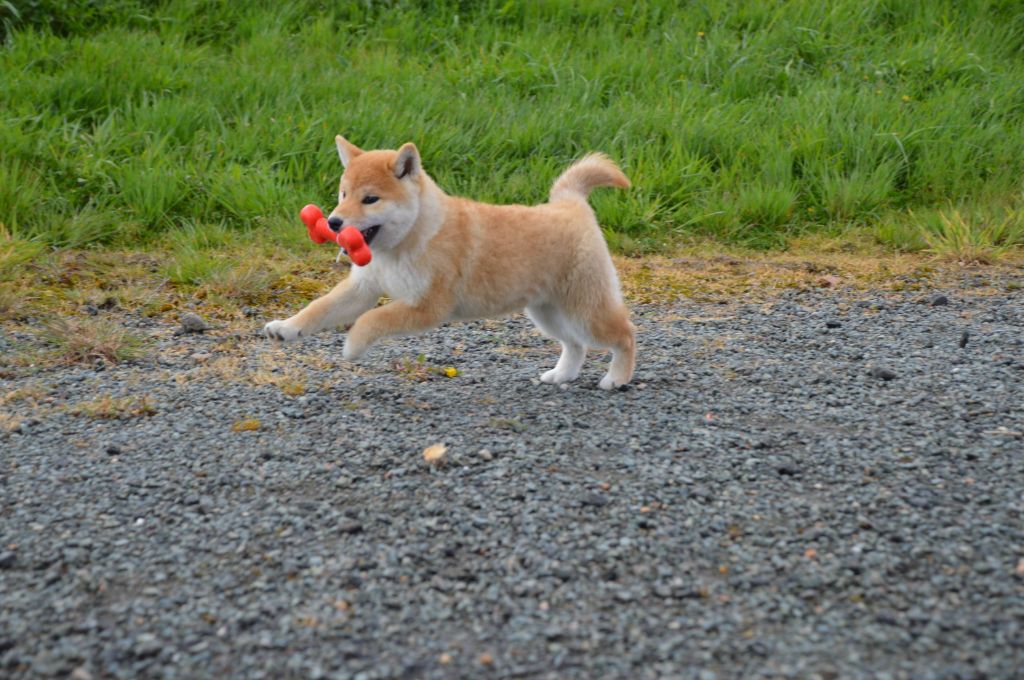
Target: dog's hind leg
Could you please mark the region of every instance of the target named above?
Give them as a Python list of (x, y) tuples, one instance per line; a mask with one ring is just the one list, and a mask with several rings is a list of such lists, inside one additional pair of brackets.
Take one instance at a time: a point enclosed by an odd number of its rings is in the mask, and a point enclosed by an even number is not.
[(626, 384), (631, 380), (635, 366), (636, 345), (635, 340), (635, 328), (629, 320), (626, 308), (619, 303), (613, 308), (592, 316), (587, 329), (595, 345), (612, 350), (613, 356), (608, 371), (598, 384), (601, 389), (610, 390)]
[(559, 341), (562, 347), (562, 353), (555, 367), (541, 375), (540, 381), (551, 384), (559, 384), (577, 379), (586, 355), (586, 346), (579, 341), (571, 326), (571, 321), (557, 309), (549, 305), (536, 305), (526, 309), (526, 314), (538, 327), (545, 334)]

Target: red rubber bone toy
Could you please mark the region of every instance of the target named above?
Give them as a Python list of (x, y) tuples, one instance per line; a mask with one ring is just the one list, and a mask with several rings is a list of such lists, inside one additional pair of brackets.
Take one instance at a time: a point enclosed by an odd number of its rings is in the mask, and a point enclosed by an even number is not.
[(352, 262), (359, 266), (366, 266), (372, 259), (372, 253), (361, 232), (353, 226), (344, 227), (338, 232), (334, 232), (330, 227), (320, 208), (312, 203), (304, 207), (300, 213), (300, 218), (306, 226), (311, 240), (318, 244), (328, 242), (335, 243), (345, 250)]

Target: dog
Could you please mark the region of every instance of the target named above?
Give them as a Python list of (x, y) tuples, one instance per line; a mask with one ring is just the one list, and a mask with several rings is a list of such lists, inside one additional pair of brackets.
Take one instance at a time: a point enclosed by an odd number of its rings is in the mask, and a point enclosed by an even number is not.
[[(343, 169), (339, 189), (339, 201), (327, 220), (335, 232), (348, 225), (356, 226), (372, 249), (374, 259), (365, 266), (353, 265), (348, 278), (293, 316), (265, 324), (264, 336), (286, 343), (325, 329), (350, 325), (343, 350), (345, 360), (359, 359), (375, 341), (388, 336), (410, 335), (430, 330), (445, 322), (503, 315), (522, 309), (543, 333), (561, 342), (562, 352), (554, 368), (540, 375), (543, 383), (558, 384), (577, 379), (589, 346), (612, 350), (612, 360), (598, 387), (609, 391), (631, 381), (635, 365), (635, 330), (622, 299), (618, 278), (606, 243), (587, 198), (593, 188), (605, 186), (630, 188), (630, 181), (608, 156), (593, 152), (571, 165), (553, 184), (548, 203), (532, 206), (487, 204), (445, 194), (423, 169), (420, 153), (412, 142), (396, 150), (363, 151), (339, 135), (335, 140)], [(378, 307), (382, 294), (392, 300)]]

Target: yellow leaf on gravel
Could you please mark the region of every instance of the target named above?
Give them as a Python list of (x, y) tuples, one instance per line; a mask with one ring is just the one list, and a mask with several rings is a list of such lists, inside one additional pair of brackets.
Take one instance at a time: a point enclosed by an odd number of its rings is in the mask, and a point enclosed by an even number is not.
[(257, 419), (244, 419), (235, 422), (231, 428), (233, 432), (254, 431), (260, 429), (262, 423)]
[(429, 446), (423, 450), (423, 457), (426, 463), (433, 465), (441, 462), (447, 450), (446, 444), (441, 443), (440, 443)]

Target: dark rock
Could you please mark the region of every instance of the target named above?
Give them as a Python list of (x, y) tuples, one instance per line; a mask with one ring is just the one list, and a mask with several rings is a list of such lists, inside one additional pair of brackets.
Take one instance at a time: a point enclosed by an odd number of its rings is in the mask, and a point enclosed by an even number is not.
[(607, 506), (611, 501), (604, 495), (592, 492), (587, 492), (581, 496), (580, 503), (585, 506), (600, 507)]
[(871, 369), (870, 373), (872, 377), (878, 378), (884, 381), (890, 381), (896, 378), (897, 374), (889, 368), (878, 366), (876, 366)]
[(776, 472), (782, 476), (797, 476), (801, 474), (801, 471), (799, 467), (791, 463), (782, 463), (776, 467)]

